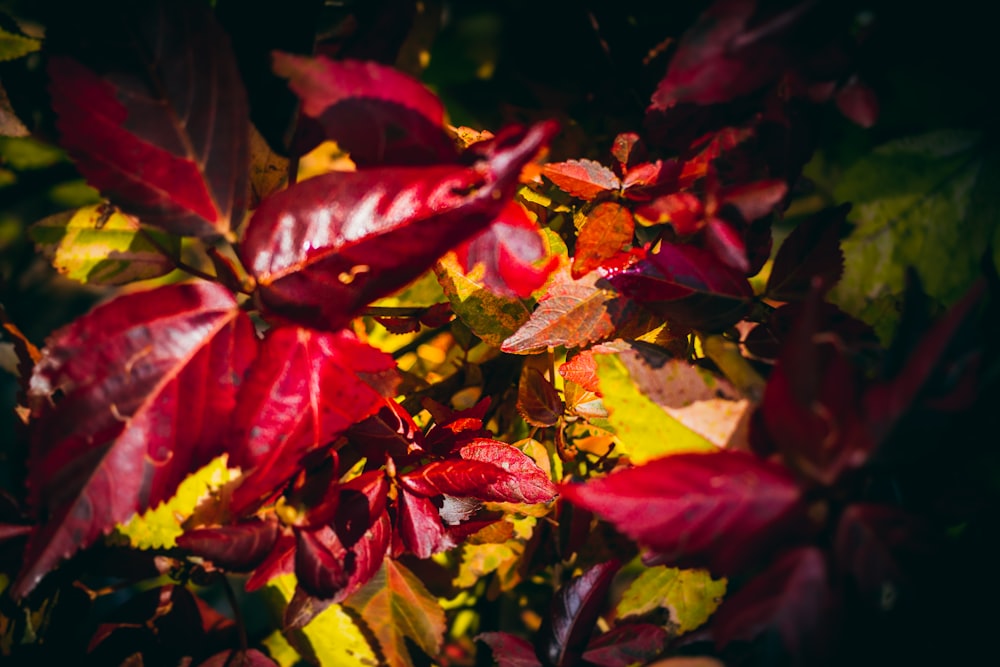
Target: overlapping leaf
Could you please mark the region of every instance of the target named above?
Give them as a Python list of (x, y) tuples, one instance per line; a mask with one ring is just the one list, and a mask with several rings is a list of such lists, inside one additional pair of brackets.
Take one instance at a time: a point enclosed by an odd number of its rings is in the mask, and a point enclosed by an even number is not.
[(658, 565), (641, 573), (625, 592), (616, 609), (617, 615), (621, 618), (646, 614), (658, 608), (666, 608), (669, 612), (669, 626), (675, 636), (694, 630), (705, 623), (719, 606), (726, 591), (727, 580), (715, 580), (705, 570), (683, 570)]
[(669, 633), (660, 626), (648, 623), (625, 623), (614, 628), (591, 641), (582, 657), (586, 664), (602, 667), (629, 667), (640, 662), (645, 662), (663, 652), (669, 638)]
[(564, 484), (558, 488), (563, 497), (612, 523), (621, 532), (647, 547), (659, 562), (710, 568), (716, 574), (727, 574), (752, 561), (777, 540), (792, 535), (801, 510), (799, 486), (786, 469), (743, 452), (723, 450), (709, 454), (679, 454), (662, 458), (582, 484)]
[(570, 667), (579, 663), (593, 633), (595, 623), (602, 609), (613, 578), (620, 566), (619, 562), (612, 560), (592, 567), (560, 589), (554, 598), (549, 612), (540, 630), (536, 647), (538, 654), (555, 667)]
[(556, 125), (547, 122), (524, 129), (511, 128), (497, 136), (490, 158), (471, 167), (439, 166), (419, 168), (393, 167), (325, 174), (300, 183), (273, 196), (261, 204), (249, 222), (241, 251), (258, 283), (260, 301), (267, 310), (304, 324), (332, 329), (341, 327), (367, 304), (402, 287), (427, 270), (443, 253), (479, 232), (496, 219), (515, 191), (520, 171), (551, 138)]
[(208, 283), (170, 285), (153, 291), (128, 294), (103, 305), (51, 336), (31, 379), (30, 394), (33, 410), (33, 442), (29, 472), (30, 503), (45, 521), (32, 535), (15, 593), (26, 594), (60, 560), (85, 547), (136, 512), (169, 498), (183, 478), (221, 453), (228, 421), (217, 416), (232, 413), (239, 381), (258, 350), (252, 324), (225, 288)]
[(589, 201), (603, 193), (615, 191), (621, 189), (621, 182), (612, 170), (593, 160), (582, 159), (548, 164), (543, 167), (542, 173), (561, 189), (574, 196)]
[(635, 223), (631, 211), (619, 204), (611, 202), (603, 202), (589, 212), (583, 226), (578, 233), (571, 274), (574, 279), (580, 278), (613, 257), (620, 251), (625, 250), (632, 242)]
[[(60, 132), (60, 141), (89, 182), (128, 213), (147, 223), (181, 235), (221, 236), (240, 223), (246, 208), (248, 115), (245, 91), (226, 35), (206, 10), (193, 3), (117, 3), (103, 12), (76, 10), (66, 15), (63, 30), (55, 30), (50, 42), (56, 54), (49, 61), (50, 90)], [(96, 35), (114, 36), (104, 40)]]
[(812, 279), (819, 278), (826, 287), (833, 286), (843, 273), (843, 254), (840, 248), (840, 237), (848, 207), (836, 207), (815, 215), (797, 225), (782, 244), (776, 255), (766, 288), (767, 297), (781, 301), (804, 300), (812, 288)]

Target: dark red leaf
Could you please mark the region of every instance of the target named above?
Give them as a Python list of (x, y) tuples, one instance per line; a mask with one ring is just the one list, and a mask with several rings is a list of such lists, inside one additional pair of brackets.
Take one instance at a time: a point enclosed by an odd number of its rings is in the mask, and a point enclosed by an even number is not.
[(658, 161), (639, 164), (631, 168), (625, 175), (622, 183), (624, 196), (628, 199), (635, 201), (644, 201), (662, 194), (666, 191), (673, 191), (677, 189), (682, 165), (676, 160)]
[(352, 443), (362, 448), (372, 456), (389, 456), (398, 462), (420, 452), (423, 435), (409, 413), (395, 400), (386, 398), (376, 414), (352, 426), (346, 434)]
[(776, 540), (790, 535), (802, 511), (799, 488), (791, 474), (782, 466), (762, 460), (746, 452), (723, 450), (712, 454), (680, 454), (659, 459), (582, 484), (564, 484), (559, 487), (560, 494), (569, 501), (593, 512), (657, 555), (657, 561), (708, 568), (723, 574), (735, 571), (769, 549)]
[(701, 330), (722, 329), (739, 320), (749, 307), (754, 292), (742, 272), (720, 262), (711, 252), (696, 246), (663, 242), (657, 252), (620, 271), (601, 269), (608, 281), (623, 294), (673, 323)]
[(879, 113), (879, 103), (878, 98), (873, 90), (854, 75), (836, 94), (835, 101), (838, 108), (847, 118), (863, 128), (870, 128), (876, 123)]
[(348, 60), (333, 61), (321, 55), (313, 58), (275, 51), (273, 57), (274, 73), (289, 79), (289, 85), (302, 101), (301, 112), (318, 121), (327, 137), (349, 152), (352, 160), (361, 167), (373, 165), (425, 165), (457, 162), (458, 153), (453, 142), (445, 131), (444, 108), (439, 99), (418, 81), (389, 67), (377, 63)]
[(375, 413), (383, 404), (381, 394), (368, 383), (371, 377), (396, 369), (391, 357), (361, 342), (349, 332), (329, 333), (288, 326), (280, 326), (269, 331), (263, 342), (259, 356), (249, 371), (240, 391), (233, 418), (234, 427), (230, 439), (231, 463), (244, 469), (244, 478), (232, 497), (232, 510), (238, 515), (263, 497), (274, 492), (297, 471), (301, 459), (306, 453), (328, 444), (351, 425)]
[(179, 547), (212, 562), (217, 566), (235, 572), (248, 572), (258, 567), (272, 551), (279, 537), (280, 529), (275, 521), (252, 519), (235, 525), (204, 528), (188, 531), (178, 537), (176, 541)]
[[(219, 236), (240, 224), (246, 208), (249, 122), (245, 91), (227, 37), (208, 11), (194, 3), (117, 3), (106, 12), (91, 12), (67, 31), (66, 45), (58, 34), (53, 36), (53, 47), (68, 53), (50, 58), (48, 68), (53, 107), (58, 116), (59, 139), (89, 183), (126, 212), (145, 222), (182, 235)], [(98, 39), (98, 35), (115, 35), (115, 39)]]
[(275, 546), (265, 559), (251, 574), (245, 585), (246, 591), (251, 592), (258, 589), (266, 584), (272, 579), (281, 575), (292, 574), (294, 570), (294, 563), (296, 538), (290, 531), (281, 534)]
[(509, 476), (496, 478), (472, 496), (484, 500), (496, 500), (506, 502), (529, 503), (547, 502), (555, 497), (556, 490), (547, 473), (538, 466), (533, 459), (512, 445), (500, 441), (482, 438), (465, 445), (459, 451), (460, 456), (467, 461), (479, 461), (489, 463), (507, 472)]
[[(342, 543), (347, 547), (353, 548), (380, 519), (385, 515), (389, 490), (389, 483), (384, 472), (380, 470), (373, 470), (362, 474), (347, 482), (339, 485), (337, 493), (338, 499), (331, 523)], [(320, 519), (315, 513), (310, 515), (311, 520)]]
[(718, 194), (719, 206), (733, 206), (745, 221), (751, 222), (771, 213), (784, 198), (788, 191), (788, 186), (785, 181), (778, 179), (773, 179), (724, 188)]
[(506, 498), (491, 497), (490, 484), (514, 481), (514, 475), (491, 463), (482, 461), (458, 459), (450, 459), (443, 461), (434, 461), (399, 477), (399, 482), (411, 492), (429, 498), (445, 495), (460, 497), (473, 497), (485, 500), (506, 500)]
[(400, 335), (417, 332), (421, 327), (418, 319), (411, 317), (375, 317), (374, 319), (388, 331), (393, 334)]
[(804, 300), (810, 292), (813, 279), (819, 277), (824, 287), (832, 287), (842, 276), (844, 264), (843, 253), (840, 247), (840, 238), (850, 205), (844, 205), (835, 208), (827, 209), (798, 224), (784, 241), (776, 254), (767, 285), (766, 295), (770, 298), (782, 301)]
[(670, 638), (669, 634), (663, 627), (649, 623), (625, 623), (614, 628), (591, 641), (583, 655), (583, 659), (589, 664), (605, 667), (627, 667), (639, 663), (645, 664), (662, 652)]
[(602, 193), (617, 191), (622, 187), (621, 182), (612, 170), (599, 163), (592, 160), (582, 159), (548, 164), (543, 167), (542, 173), (558, 187), (572, 196), (589, 201), (593, 199)]
[(537, 639), (537, 652), (555, 667), (571, 667), (579, 664), (590, 640), (597, 619), (602, 609), (613, 578), (621, 565), (618, 561), (613, 560), (594, 566), (561, 588), (554, 598), (549, 613), (545, 618)]
[(498, 667), (544, 667), (538, 659), (535, 654), (534, 647), (526, 640), (511, 634), (503, 632), (485, 632), (478, 635), (474, 639), (485, 642), (493, 652), (493, 656), (497, 663)]
[(635, 223), (631, 211), (615, 202), (603, 202), (589, 212), (577, 238), (571, 272), (573, 278), (578, 279), (596, 268), (632, 244)]
[(258, 347), (251, 322), (223, 287), (205, 282), (174, 285), (123, 295), (97, 308), (51, 336), (30, 381), (33, 443), (29, 463), (29, 503), (45, 519), (29, 539), (24, 567), (13, 590), (23, 596), (62, 559), (87, 546), (132, 515), (169, 498), (180, 482), (189, 474), (222, 453), (228, 422), (218, 416), (232, 414), (238, 386)]
[(443, 253), (487, 227), (499, 215), (517, 187), (520, 171), (544, 146), (557, 129), (553, 123), (543, 123), (526, 129), (510, 128), (497, 136), (490, 159), (469, 167), (384, 168), (326, 174), (301, 182), (266, 199), (250, 220), (242, 244), (242, 253), (259, 286), (258, 295), (264, 308), (308, 326), (335, 329), (344, 325), (370, 302), (401, 288), (427, 270)]
[(428, 558), (434, 554), (455, 546), (443, 524), (437, 507), (431, 499), (411, 492), (406, 486), (400, 486), (396, 507), (397, 511), (393, 552), (394, 557), (408, 551), (420, 558)]
[(313, 531), (305, 530), (296, 530), (295, 573), (298, 584), (311, 595), (320, 598), (331, 598), (347, 584), (349, 575), (345, 570), (344, 562), (347, 552), (331, 528), (325, 527)]
[(257, 649), (249, 649), (245, 651), (225, 650), (210, 657), (202, 663), (199, 663), (199, 667), (276, 667), (277, 663)]
[(836, 597), (829, 584), (826, 560), (822, 552), (816, 547), (800, 547), (784, 554), (767, 569), (725, 600), (712, 619), (711, 631), (720, 650), (733, 641), (750, 640), (768, 630), (774, 630), (780, 635), (785, 648), (795, 661), (804, 664), (814, 664), (808, 659), (819, 660), (825, 656), (831, 637), (836, 635)]
[(468, 272), (481, 263), (484, 268), (482, 284), (495, 293), (507, 296), (526, 298), (543, 285), (550, 274), (558, 266), (559, 260), (554, 256), (541, 266), (534, 265), (545, 256), (545, 244), (537, 226), (527, 215), (523, 207), (511, 200), (502, 210), (496, 220), (484, 230), (456, 248), (457, 258), (464, 271)]
[(564, 404), (555, 387), (535, 368), (525, 365), (522, 369), (518, 390), (517, 410), (531, 426), (548, 427), (556, 425), (563, 415)]
[(722, 219), (713, 217), (708, 220), (704, 228), (705, 245), (720, 260), (727, 266), (747, 275), (750, 268), (745, 241), (743, 235), (733, 227), (733, 225)]

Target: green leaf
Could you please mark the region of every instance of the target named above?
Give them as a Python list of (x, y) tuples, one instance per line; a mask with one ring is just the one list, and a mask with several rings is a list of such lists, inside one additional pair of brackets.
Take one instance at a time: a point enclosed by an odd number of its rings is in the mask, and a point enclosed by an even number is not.
[[(100, 206), (87, 206), (76, 211), (53, 215), (36, 223), (29, 229), (29, 235), (49, 258), (56, 269), (68, 277), (83, 283), (103, 285), (119, 285), (165, 275), (174, 269), (174, 263), (180, 252), (180, 239), (157, 230), (145, 229), (132, 218), (116, 212), (108, 216), (102, 215)], [(168, 251), (170, 256), (165, 256), (156, 244)], [(149, 237), (155, 238), (155, 245)]]
[(608, 421), (616, 435), (619, 443), (616, 451), (628, 456), (634, 463), (640, 463), (671, 454), (686, 452), (708, 452), (717, 451), (717, 447), (704, 437), (686, 427), (643, 393), (639, 389), (618, 354), (597, 354), (598, 374), (603, 403), (609, 413)]
[(522, 300), (498, 295), (485, 288), (481, 280), (483, 266), (474, 267), (467, 275), (460, 267), (454, 253), (450, 252), (439, 260), (435, 268), (435, 274), (457, 317), (474, 333), (487, 344), (497, 348), (530, 318), (530, 310)]
[[(333, 604), (312, 619), (303, 629), (289, 631), (289, 635), (283, 638), (305, 658), (321, 667), (374, 667), (380, 664), (378, 657), (369, 645), (362, 630), (357, 624), (353, 616), (340, 605)], [(280, 593), (286, 605), (295, 593), (296, 583), (294, 575), (282, 575), (271, 580), (268, 587)], [(275, 637), (265, 640), (269, 648), (273, 645), (283, 655), (288, 655), (284, 644)], [(278, 661), (284, 667), (286, 663)], [(303, 640), (308, 644), (303, 646)]]
[(694, 630), (704, 624), (720, 605), (727, 588), (727, 579), (713, 579), (707, 571), (703, 570), (670, 568), (665, 565), (646, 569), (627, 589), (616, 609), (617, 614), (620, 618), (647, 614), (657, 609), (666, 609), (670, 615), (668, 627), (675, 636)]
[(0, 62), (16, 59), (38, 50), (41, 46), (41, 41), (33, 38), (8, 32), (5, 30), (0, 29)]
[(383, 661), (389, 665), (411, 667), (413, 664), (406, 646), (405, 638), (409, 638), (428, 655), (432, 657), (439, 655), (446, 626), (445, 614), (438, 601), (427, 589), (419, 579), (403, 565), (390, 559), (386, 559), (377, 574), (366, 584), (344, 602), (344, 606), (356, 612), (379, 642)]
[(222, 455), (213, 460), (196, 472), (188, 476), (178, 487), (174, 497), (154, 508), (150, 508), (142, 515), (135, 515), (125, 524), (118, 526), (118, 531), (129, 539), (132, 547), (140, 549), (169, 548), (176, 546), (176, 538), (183, 533), (182, 524), (194, 511), (200, 502), (235, 476), (235, 471), (227, 468), (227, 455)]
[(65, 153), (60, 149), (30, 137), (13, 137), (0, 137), (0, 158), (15, 170), (24, 171), (49, 167), (65, 159)]
[(846, 311), (873, 325), (884, 342), (890, 340), (898, 323), (898, 306), (903, 292), (906, 267), (914, 266), (928, 295), (945, 306), (960, 297), (980, 273), (981, 257), (998, 230), (998, 211), (994, 193), (1000, 188), (1000, 164), (995, 156), (986, 154), (984, 139), (976, 132), (944, 130), (886, 143), (848, 169), (835, 190), (836, 200), (854, 203), (848, 219), (857, 226), (842, 244), (845, 257), (845, 274), (831, 294), (831, 300)]

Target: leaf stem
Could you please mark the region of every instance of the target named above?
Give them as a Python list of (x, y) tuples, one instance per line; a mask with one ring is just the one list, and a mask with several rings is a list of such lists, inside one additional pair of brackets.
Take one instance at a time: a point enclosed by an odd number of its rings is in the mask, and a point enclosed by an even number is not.
[(212, 282), (219, 282), (218, 277), (203, 271), (189, 264), (178, 258), (175, 259), (167, 249), (151, 234), (146, 230), (140, 227), (138, 233), (153, 246), (173, 264), (174, 268), (199, 278)]

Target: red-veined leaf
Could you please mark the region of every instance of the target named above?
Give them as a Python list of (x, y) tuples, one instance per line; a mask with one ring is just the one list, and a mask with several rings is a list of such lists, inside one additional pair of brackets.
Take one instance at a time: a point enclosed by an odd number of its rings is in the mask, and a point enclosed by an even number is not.
[(238, 515), (262, 497), (275, 491), (297, 471), (302, 455), (327, 444), (353, 424), (375, 413), (382, 405), (382, 395), (372, 385), (379, 375), (395, 370), (393, 358), (361, 342), (349, 332), (329, 333), (289, 326), (280, 326), (269, 331), (261, 346), (261, 353), (249, 371), (239, 394), (233, 418), (234, 427), (230, 440), (231, 463), (245, 470), (243, 481), (234, 493), (231, 508)]
[(593, 512), (657, 555), (656, 561), (686, 566), (707, 567), (720, 574), (730, 573), (770, 548), (776, 540), (791, 535), (801, 514), (800, 490), (794, 478), (783, 466), (762, 460), (751, 454), (733, 450), (721, 450), (710, 454), (679, 454), (662, 458), (582, 484), (564, 484), (559, 487), (560, 494), (569, 501)]
[(250, 219), (241, 250), (260, 287), (258, 295), (264, 308), (306, 325), (338, 329), (374, 300), (392, 292), (420, 276), (445, 252), (488, 226), (499, 215), (516, 188), (521, 168), (532, 160), (555, 132), (555, 123), (542, 123), (526, 129), (509, 128), (498, 135), (489, 158), (471, 167), (443, 166), (420, 168), (395, 167), (325, 174), (302, 182), (265, 200)]
[(289, 79), (289, 86), (300, 97), (302, 113), (318, 121), (327, 137), (349, 152), (352, 160), (359, 166), (380, 165), (425, 165), (457, 162), (458, 153), (452, 140), (445, 131), (444, 108), (439, 99), (417, 80), (382, 64), (350, 60), (333, 61), (321, 55), (313, 58), (275, 51), (273, 55), (274, 72)]
[(279, 537), (280, 529), (276, 522), (255, 519), (233, 525), (201, 528), (186, 532), (176, 538), (177, 546), (211, 562), (220, 567), (235, 572), (247, 572), (257, 567), (272, 551)]
[(793, 301), (804, 300), (811, 291), (813, 278), (819, 277), (826, 288), (832, 287), (841, 277), (844, 267), (844, 259), (840, 244), (840, 238), (850, 205), (845, 205), (827, 209), (810, 217), (796, 226), (778, 249), (767, 284), (766, 294), (770, 298), (782, 301)]
[(589, 212), (583, 225), (578, 234), (572, 266), (571, 274), (574, 279), (579, 279), (632, 244), (635, 223), (631, 212), (626, 208), (614, 202), (603, 202)]
[(442, 461), (434, 461), (399, 477), (399, 482), (411, 492), (429, 498), (445, 495), (459, 497), (474, 497), (482, 500), (501, 501), (507, 498), (491, 497), (490, 484), (513, 480), (513, 475), (490, 462), (460, 459), (449, 459)]
[(590, 640), (597, 619), (602, 609), (613, 578), (621, 565), (618, 561), (613, 560), (594, 566), (561, 588), (554, 598), (549, 612), (539, 632), (537, 650), (553, 667), (571, 667), (579, 664)]
[(676, 324), (702, 330), (722, 329), (739, 320), (748, 309), (753, 295), (752, 287), (740, 271), (722, 263), (709, 251), (693, 245), (685, 245), (663, 242), (658, 251), (622, 270), (602, 269), (608, 281), (625, 296), (638, 302), (653, 312)]
[(503, 209), (496, 220), (484, 230), (455, 249), (457, 260), (467, 274), (477, 265), (482, 264), (484, 268), (482, 284), (491, 291), (504, 296), (526, 298), (542, 285), (559, 263), (558, 257), (552, 256), (541, 266), (534, 265), (546, 255), (546, 246), (537, 226), (533, 223), (521, 205), (511, 200)]
[(28, 481), (30, 503), (45, 520), (30, 537), (24, 567), (14, 587), (15, 595), (24, 595), (63, 558), (88, 545), (134, 514), (167, 499), (190, 471), (198, 469), (222, 452), (228, 421), (218, 416), (231, 414), (242, 375), (258, 350), (252, 324), (226, 289), (211, 283), (178, 284), (124, 295), (102, 305), (50, 337), (30, 382), (30, 397), (33, 409), (33, 440)]
[(478, 438), (458, 450), (463, 460), (491, 463), (510, 475), (493, 479), (488, 485), (479, 489), (478, 493), (472, 496), (485, 500), (494, 500), (519, 503), (535, 503), (546, 502), (555, 498), (556, 490), (547, 473), (538, 466), (533, 459), (512, 445), (500, 441), (483, 438)]
[(438, 656), (442, 645), (446, 622), (444, 612), (437, 600), (426, 588), (417, 577), (400, 563), (386, 559), (382, 567), (369, 583), (343, 603), (358, 613), (377, 639), (383, 655), (388, 664), (409, 667), (413, 666), (406, 647), (405, 638), (409, 638), (429, 656)]
[(639, 663), (645, 663), (662, 652), (670, 638), (669, 634), (663, 627), (649, 623), (625, 623), (614, 628), (591, 641), (582, 657), (587, 664), (603, 667), (627, 667)]
[(498, 667), (544, 667), (538, 659), (531, 643), (524, 639), (504, 632), (485, 632), (477, 635), (475, 639), (486, 643), (492, 651)]
[(711, 629), (718, 647), (723, 648), (732, 641), (749, 640), (770, 629), (776, 630), (794, 661), (807, 664), (824, 657), (836, 625), (836, 599), (828, 581), (828, 567), (823, 553), (817, 547), (800, 547), (782, 554), (765, 572), (758, 575), (724, 601), (712, 620)]
[(621, 188), (621, 182), (612, 170), (593, 160), (583, 159), (548, 164), (543, 167), (542, 173), (558, 187), (572, 196), (589, 201), (602, 193), (616, 191)]
[[(62, 44), (62, 33), (52, 35), (53, 49), (67, 53), (50, 58), (48, 68), (53, 109), (57, 112), (60, 141), (90, 184), (140, 221), (179, 234), (210, 236), (223, 235), (240, 223), (246, 208), (248, 114), (245, 90), (227, 37), (208, 11), (194, 3), (120, 3), (102, 12), (85, 12), (81, 22), (65, 26), (67, 44)], [(114, 36), (96, 39), (95, 34)]]

